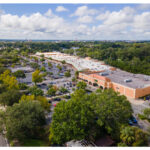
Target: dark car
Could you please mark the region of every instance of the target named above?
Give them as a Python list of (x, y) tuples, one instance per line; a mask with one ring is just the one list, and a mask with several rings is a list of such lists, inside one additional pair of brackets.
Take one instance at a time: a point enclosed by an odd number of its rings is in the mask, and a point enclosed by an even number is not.
[(58, 95), (63, 95), (63, 93), (62, 92), (58, 92)]
[(47, 84), (45, 83), (43, 83), (40, 85), (47, 86)]
[(42, 85), (38, 85), (36, 86), (40, 88), (41, 86)]
[(146, 100), (149, 100), (150, 98), (150, 96), (146, 96)]
[(55, 98), (52, 100), (56, 101), (60, 101), (62, 99), (60, 98)]
[(137, 123), (137, 121), (135, 117), (131, 117), (131, 119), (130, 119), (133, 123)]
[(66, 95), (65, 97), (66, 99), (70, 99), (72, 97), (70, 95)]
[(46, 95), (46, 97), (53, 97), (50, 95)]
[(49, 99), (48, 103), (52, 103), (51, 99), (50, 101)]

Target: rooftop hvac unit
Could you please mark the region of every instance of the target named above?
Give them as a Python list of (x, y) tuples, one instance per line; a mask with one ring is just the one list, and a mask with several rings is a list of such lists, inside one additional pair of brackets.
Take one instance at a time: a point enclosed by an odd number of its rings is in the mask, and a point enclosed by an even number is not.
[(144, 78), (145, 81), (149, 81), (150, 79), (150, 77), (146, 76)]
[(105, 76), (110, 74), (107, 72), (103, 72), (99, 74), (102, 76)]
[(126, 79), (123, 81), (127, 83), (128, 82), (132, 82), (132, 79)]

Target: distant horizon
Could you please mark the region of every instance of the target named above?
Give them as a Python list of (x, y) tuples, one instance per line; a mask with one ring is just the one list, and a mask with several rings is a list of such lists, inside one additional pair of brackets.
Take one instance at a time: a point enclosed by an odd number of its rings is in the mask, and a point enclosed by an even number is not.
[(0, 41), (29, 41), (27, 42), (34, 41), (150, 41), (150, 40), (85, 40), (87, 39), (79, 40), (73, 40), (65, 39), (67, 40), (63, 39), (62, 40), (60, 39), (55, 39), (51, 40), (47, 39), (0, 39)]

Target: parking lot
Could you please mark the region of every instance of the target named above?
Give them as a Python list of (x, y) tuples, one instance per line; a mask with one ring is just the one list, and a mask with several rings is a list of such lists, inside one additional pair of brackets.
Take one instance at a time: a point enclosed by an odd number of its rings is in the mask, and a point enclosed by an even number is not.
[[(37, 69), (32, 68), (31, 63), (38, 63), (41, 69), (44, 65), (46, 71), (41, 71), (42, 74), (46, 72), (49, 73), (49, 72), (52, 74), (47, 74), (44, 78), (44, 79), (41, 83), (37, 83), (38, 88), (42, 89), (44, 93), (44, 95), (51, 104), (50, 108), (50, 112), (46, 115), (47, 120), (47, 124), (49, 124), (51, 121), (53, 112), (56, 105), (62, 100), (68, 100), (61, 97), (68, 95), (69, 98), (71, 96), (69, 95), (73, 92), (73, 88), (75, 88), (75, 86), (72, 82), (72, 80), (73, 76), (74, 78), (75, 72), (70, 66), (64, 65), (60, 63), (51, 62), (48, 60), (46, 60), (42, 62), (40, 61), (42, 60), (38, 59), (38, 62), (33, 59), (29, 59), (29, 58), (23, 57), (23, 59), (27, 61), (26, 66), (20, 65), (19, 64), (14, 67), (9, 67), (9, 70), (10, 68), (12, 72), (14, 72), (18, 70), (23, 70), (26, 76), (25, 78), (18, 78), (16, 79), (20, 82), (18, 83), (24, 83), (28, 85), (30, 87), (34, 86), (34, 84), (32, 81), (32, 73)], [(61, 93), (58, 89), (55, 96), (49, 96), (47, 93), (48, 90), (50, 85), (56, 86), (59, 90), (62, 87), (63, 87), (69, 91), (66, 93)], [(65, 77), (65, 72), (67, 71), (70, 70), (71, 77)], [(49, 67), (48, 63), (49, 61), (52, 65), (53, 66)], [(58, 63), (61, 67), (61, 70), (57, 67)]]
[[(58, 88), (63, 87), (67, 88), (71, 93), (73, 88), (72, 83), (72, 76), (73, 78), (75, 73), (74, 71), (70, 66), (62, 65), (61, 66), (62, 69), (60, 71), (57, 67), (58, 64), (53, 62), (51, 62), (52, 66), (51, 69), (48, 65), (49, 60), (46, 60), (43, 62), (40, 61), (40, 58), (38, 61), (38, 66), (39, 64), (40, 68), (44, 66), (46, 70), (47, 73), (51, 72), (51, 75), (47, 75), (44, 79), (42, 83), (38, 83), (37, 85), (46, 93), (49, 85), (54, 85), (58, 87)], [(28, 64), (26, 67), (19, 65), (15, 66), (14, 68), (10, 67), (8, 68), (13, 72), (17, 71), (18, 70), (24, 70), (26, 77), (27, 78), (20, 78), (16, 80), (20, 81), (18, 82), (25, 83), (30, 86), (32, 86), (35, 84), (32, 81), (32, 73), (36, 70), (32, 68), (31, 69), (30, 63), (34, 63), (36, 62), (32, 59), (23, 58), (30, 62)], [(64, 75), (67, 70), (70, 70), (71, 77), (65, 77), (65, 75)], [(44, 71), (41, 71), (41, 73), (44, 73)]]

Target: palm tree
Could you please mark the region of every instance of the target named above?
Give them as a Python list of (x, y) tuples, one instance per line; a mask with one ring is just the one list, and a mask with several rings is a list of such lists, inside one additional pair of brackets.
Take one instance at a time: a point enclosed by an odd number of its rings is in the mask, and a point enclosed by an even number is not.
[(121, 131), (120, 139), (126, 144), (130, 146), (131, 146), (131, 144), (135, 141), (135, 137), (134, 128), (127, 126), (129, 127), (126, 127), (122, 130)]

